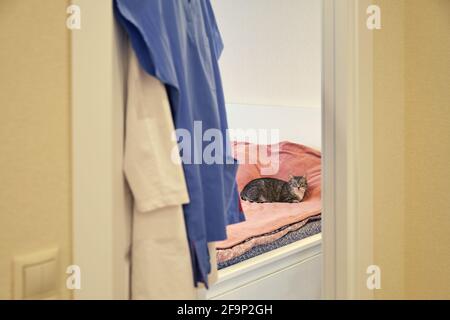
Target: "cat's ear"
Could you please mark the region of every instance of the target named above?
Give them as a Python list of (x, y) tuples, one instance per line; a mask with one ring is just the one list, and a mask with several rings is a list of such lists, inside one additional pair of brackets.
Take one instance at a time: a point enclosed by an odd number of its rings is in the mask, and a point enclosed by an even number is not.
[(290, 173), (288, 179), (290, 180), (294, 179), (294, 177), (292, 173)]

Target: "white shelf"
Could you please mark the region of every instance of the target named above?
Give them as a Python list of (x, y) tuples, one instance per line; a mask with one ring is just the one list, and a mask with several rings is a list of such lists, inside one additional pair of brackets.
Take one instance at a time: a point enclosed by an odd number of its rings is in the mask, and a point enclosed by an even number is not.
[[(319, 291), (320, 298), (321, 276), (321, 244), (322, 240), (321, 233), (307, 238), (250, 259), (219, 271), (217, 283), (211, 286), (209, 290), (199, 289), (199, 298), (206, 299), (226, 298), (229, 294), (235, 299), (264, 299), (269, 291), (271, 299), (277, 299), (277, 292), (285, 291), (286, 287), (281, 287), (290, 277), (294, 269), (302, 271), (307, 264), (309, 272), (313, 272), (314, 276), (308, 275), (309, 280), (318, 278), (319, 282), (314, 280), (310, 285), (303, 284), (298, 287), (298, 292), (292, 292), (295, 288), (291, 290), (291, 297), (298, 298), (319, 298), (314, 296), (306, 296), (305, 289), (310, 288), (314, 295)], [(303, 277), (299, 277), (296, 273), (296, 282), (301, 281)], [(274, 277), (278, 279), (274, 284)], [(242, 287), (242, 294), (238, 292)], [(276, 288), (279, 282), (280, 287)], [(305, 266), (301, 266), (304, 262)]]

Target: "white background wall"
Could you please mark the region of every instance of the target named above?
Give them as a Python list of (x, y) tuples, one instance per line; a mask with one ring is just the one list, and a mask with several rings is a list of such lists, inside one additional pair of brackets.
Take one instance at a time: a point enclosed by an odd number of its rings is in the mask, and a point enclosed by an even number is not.
[(225, 45), (225, 49), (220, 61), (224, 87), (227, 103), (281, 106), (320, 107), (321, 103), (321, 1), (317, 0), (211, 0)]
[[(294, 108), (290, 107), (253, 105), (241, 105), (227, 104), (227, 111), (230, 129), (257, 130), (258, 135), (256, 138), (249, 135), (244, 137), (236, 136), (230, 130), (230, 136), (233, 141), (245, 141), (262, 144), (273, 144), (282, 141), (288, 141), (302, 144), (321, 150), (321, 108), (299, 107)], [(277, 130), (278, 139), (271, 135), (272, 130)], [(258, 130), (265, 130), (262, 133)], [(267, 140), (263, 139), (266, 135)]]

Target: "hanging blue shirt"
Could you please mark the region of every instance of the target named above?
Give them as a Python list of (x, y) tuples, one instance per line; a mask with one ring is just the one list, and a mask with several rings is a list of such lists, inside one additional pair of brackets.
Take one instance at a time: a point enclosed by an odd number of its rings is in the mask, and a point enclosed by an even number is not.
[[(116, 16), (129, 35), (133, 47), (142, 67), (151, 75), (157, 78), (166, 85), (176, 129), (186, 129), (193, 135), (199, 131), (201, 135), (209, 129), (218, 129), (223, 138), (227, 138), (227, 122), (224, 98), (218, 63), (223, 46), (221, 38), (209, 0), (115, 0)], [(226, 239), (226, 224), (239, 222), (244, 219), (238, 205), (239, 197), (235, 177), (238, 163), (231, 157), (228, 139), (214, 140), (218, 138), (213, 135), (208, 141), (198, 140), (198, 136), (194, 136), (192, 145), (198, 147), (190, 154), (184, 154), (185, 150), (181, 150), (182, 159), (197, 159), (196, 163), (182, 162), (191, 202), (183, 207), (189, 241), (194, 272), (195, 285), (198, 281), (207, 284), (207, 276), (211, 269), (207, 243)], [(221, 163), (205, 164), (204, 159), (198, 163), (198, 156), (202, 156), (203, 151), (212, 141), (220, 144), (221, 148), (215, 148), (214, 159), (222, 159)], [(201, 130), (197, 125), (201, 120)]]

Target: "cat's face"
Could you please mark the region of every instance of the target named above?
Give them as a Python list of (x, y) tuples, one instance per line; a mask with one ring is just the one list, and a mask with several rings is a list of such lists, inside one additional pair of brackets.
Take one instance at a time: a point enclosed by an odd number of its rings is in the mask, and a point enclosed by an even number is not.
[(300, 201), (303, 200), (305, 194), (308, 186), (306, 177), (304, 176), (291, 176), (289, 182), (289, 184), (294, 192), (300, 200)]

